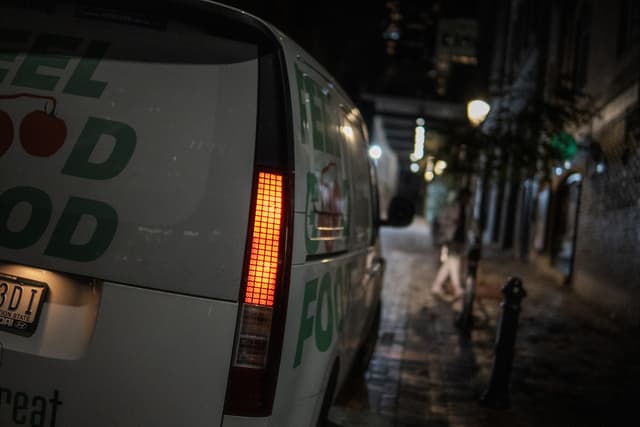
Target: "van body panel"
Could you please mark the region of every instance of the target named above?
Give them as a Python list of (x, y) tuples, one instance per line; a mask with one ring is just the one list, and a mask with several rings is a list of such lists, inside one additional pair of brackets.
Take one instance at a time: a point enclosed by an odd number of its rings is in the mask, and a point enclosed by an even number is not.
[(294, 152), (296, 165), (295, 206), (296, 212), (305, 212), (305, 251), (308, 257), (318, 257), (347, 251), (348, 242), (350, 206), (349, 171), (348, 161), (346, 157), (347, 142), (344, 132), (343, 106), (349, 102), (335, 88), (334, 84), (326, 79), (306, 54), (301, 53), (296, 56), (288, 55), (287, 60), (293, 108)]
[[(367, 155), (367, 135), (360, 113), (322, 66), (287, 37), (280, 39), (285, 53), (291, 93), (295, 164), (296, 168), (293, 255), (286, 324), (273, 417), (275, 425), (314, 425), (323, 401), (332, 368), (338, 366), (338, 390), (346, 378), (357, 351), (367, 335), (380, 300), (383, 272), (380, 266), (380, 246), (373, 238), (372, 186), (369, 179), (370, 167)], [(315, 399), (314, 410), (294, 411), (300, 416), (293, 422), (290, 413), (302, 399)]]
[[(338, 367), (338, 389), (342, 384), (379, 307), (382, 278), (379, 243), (375, 239), (367, 135), (360, 112), (320, 64), (275, 28), (249, 14), (236, 14), (238, 25), (253, 21), (280, 43), (289, 105), (293, 163), (280, 172), (293, 178), (293, 209), (287, 227), (286, 267), (285, 298), (274, 305), (283, 336), (275, 339), (277, 357), (265, 362), (278, 373), (271, 416), (223, 416), (226, 389), (238, 340), (238, 300), (242, 284), (254, 178), (264, 140), (261, 136), (260, 91), (263, 81), (261, 51), (250, 42), (214, 37), (205, 30), (173, 25), (150, 40), (146, 28), (95, 21), (78, 33), (77, 15), (65, 25), (36, 17), (38, 31), (76, 37), (85, 48), (93, 39), (109, 41), (113, 49), (96, 66), (89, 81), (107, 83), (99, 100), (65, 93), (66, 82), (83, 62), (82, 54), (72, 55), (69, 63), (53, 73), (62, 82), (51, 91), (38, 90), (34, 93), (57, 98), (57, 113), (69, 127), (66, 142), (56, 154), (43, 159), (28, 155), (16, 141), (0, 159), (0, 196), (26, 183), (52, 200), (51, 218), (39, 239), (27, 248), (12, 248), (0, 242), (0, 268), (52, 282), (36, 333), (25, 341), (0, 330), (0, 347), (6, 343), (0, 371), (0, 402), (7, 393), (46, 397), (47, 423), (55, 406), (58, 426), (194, 426), (315, 427), (333, 368)], [(82, 134), (86, 116), (125, 123), (136, 131), (136, 147), (126, 167), (111, 179), (82, 179), (62, 173)], [(119, 221), (113, 241), (99, 258), (82, 261), (51, 256), (48, 248), (72, 198), (95, 200), (115, 208)], [(13, 82), (38, 35), (32, 32), (16, 57), (0, 64), (0, 95), (14, 92)], [(76, 214), (77, 229), (67, 237), (77, 246), (90, 241), (99, 219)], [(71, 299), (60, 302), (58, 288), (71, 289), (83, 311), (61, 322), (54, 306), (71, 306)], [(5, 203), (10, 232), (23, 228), (30, 209)], [(115, 137), (106, 135), (86, 161), (98, 164), (110, 159)], [(9, 117), (15, 124), (34, 107), (23, 99), (13, 104)], [(235, 14), (234, 9), (204, 1), (183, 1), (211, 9), (212, 14)], [(132, 53), (139, 54), (131, 40), (144, 40), (150, 44), (144, 61), (133, 60)], [(0, 425), (17, 425), (11, 408), (0, 406)], [(171, 61), (160, 61), (164, 42), (170, 52), (183, 52)], [(39, 171), (23, 178), (9, 162)], [(69, 342), (56, 346), (66, 327), (73, 331)], [(0, 27), (21, 21), (1, 16)], [(133, 88), (128, 81), (133, 78), (140, 87)], [(170, 89), (149, 95), (157, 87)], [(5, 101), (0, 99), (0, 110), (7, 110)]]
[[(0, 388), (11, 394), (15, 406), (17, 393), (22, 393), (33, 398), (43, 396), (49, 402), (55, 392), (60, 403), (53, 421), (52, 403), (48, 403), (43, 416), (47, 418), (46, 425), (67, 426), (174, 426), (179, 425), (208, 426), (220, 423), (233, 340), (234, 330), (220, 325), (234, 325), (238, 304), (185, 296), (110, 283), (103, 283), (100, 307), (89, 349), (83, 358), (71, 361), (41, 357), (5, 349), (0, 370)], [(20, 416), (16, 419), (11, 404), (0, 406), (0, 426), (20, 426)], [(27, 415), (39, 412), (39, 406), (35, 404), (18, 413)], [(4, 342), (8, 335), (0, 331), (0, 342)]]
[[(102, 290), (102, 283), (97, 281), (53, 272), (47, 270), (2, 263), (0, 263), (0, 274), (12, 277), (26, 278), (45, 284), (48, 288), (48, 297), (44, 302), (33, 334), (26, 340), (24, 336), (8, 333), (3, 334), (0, 342), (6, 350), (18, 351), (46, 358), (69, 360), (77, 360), (85, 357), (90, 347), (92, 337), (94, 333), (96, 321)], [(10, 296), (5, 295), (5, 299)]]
[(300, 397), (287, 394), (286, 398), (288, 402), (283, 402), (275, 406), (273, 414), (268, 417), (242, 417), (225, 415), (222, 425), (224, 427), (279, 427), (283, 426), (302, 427), (316, 427), (315, 421), (317, 417), (318, 407), (318, 401), (321, 401), (321, 394), (307, 397)]
[[(274, 411), (271, 418), (270, 427), (285, 426), (308, 427), (317, 427), (316, 423), (323, 397), (322, 393), (305, 397), (296, 397), (292, 399), (293, 395), (288, 395), (289, 401), (287, 405), (283, 402), (274, 405)], [(223, 427), (227, 427), (225, 423)]]
[[(0, 157), (0, 202), (7, 224), (0, 238), (0, 256), (2, 260), (124, 283), (234, 301), (238, 298), (245, 247), (254, 162), (253, 155), (256, 137), (258, 72), (257, 47), (247, 43), (214, 37), (176, 20), (165, 32), (75, 17), (73, 9), (63, 7), (53, 16), (30, 10), (2, 10), (1, 25), (19, 41), (5, 39), (1, 45), (18, 52), (12, 60), (2, 62), (3, 77), (0, 81), (0, 110), (6, 112), (16, 130), (13, 144)], [(43, 145), (61, 143), (56, 152), (37, 153)], [(29, 128), (35, 126), (35, 141), (28, 141)], [(35, 214), (29, 218), (29, 203)]]
[(272, 417), (244, 417), (240, 416), (224, 415), (222, 426), (227, 427), (269, 427), (273, 425), (271, 422), (272, 421)]
[(306, 232), (306, 216), (305, 212), (297, 212), (294, 214), (293, 243), (294, 248), (304, 248), (301, 250), (293, 251), (292, 258), (292, 265), (302, 265), (307, 262), (306, 241), (307, 241)]
[[(379, 300), (382, 273), (367, 274), (367, 253), (377, 253), (376, 247), (326, 259), (292, 267), (287, 318), (274, 411), (274, 418), (281, 412), (286, 413), (298, 404), (298, 400), (315, 397), (321, 402), (334, 362), (339, 361), (339, 387), (345, 380), (354, 357), (362, 341)], [(306, 417), (297, 421), (301, 424), (273, 424), (278, 425), (303, 425), (315, 415), (306, 412)]]

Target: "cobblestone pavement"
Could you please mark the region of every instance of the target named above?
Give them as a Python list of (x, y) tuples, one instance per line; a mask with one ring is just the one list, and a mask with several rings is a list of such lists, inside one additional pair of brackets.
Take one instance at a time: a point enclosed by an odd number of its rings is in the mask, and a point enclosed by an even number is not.
[[(549, 273), (530, 264), (524, 264), (503, 253), (486, 250), (479, 271), (476, 303), (474, 307), (474, 329), (469, 337), (460, 334), (454, 326), (455, 315), (461, 308), (461, 303), (449, 303), (433, 297), (428, 290), (438, 266), (437, 254), (424, 221), (418, 219), (407, 229), (385, 229), (382, 233), (383, 250), (388, 263), (383, 294), (383, 315), (375, 354), (364, 377), (350, 378), (329, 415), (336, 425), (345, 427), (474, 426), (602, 426), (639, 425), (634, 411), (639, 398), (638, 387), (640, 376), (640, 334), (581, 301), (570, 289), (558, 286)], [(506, 411), (481, 407), (479, 400), (487, 386), (491, 371), (497, 321), (502, 296), (500, 290), (509, 275), (520, 276), (528, 293), (523, 303), (510, 388), (511, 405)]]

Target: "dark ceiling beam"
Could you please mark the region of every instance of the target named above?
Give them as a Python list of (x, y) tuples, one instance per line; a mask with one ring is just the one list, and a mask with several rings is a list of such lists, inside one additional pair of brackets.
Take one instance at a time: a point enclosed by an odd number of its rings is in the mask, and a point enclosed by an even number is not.
[(455, 121), (466, 121), (466, 105), (459, 103), (417, 98), (370, 94), (364, 94), (363, 98), (374, 103), (375, 110), (378, 114), (389, 115), (398, 115), (415, 120), (418, 116), (427, 119), (441, 119)]
[(415, 137), (413, 129), (408, 129), (390, 128), (385, 126), (385, 132), (388, 138), (399, 139), (401, 140), (405, 139), (413, 142)]
[(410, 150), (412, 153), (414, 150), (414, 144), (412, 143), (410, 144), (405, 142), (405, 141), (389, 139), (388, 142), (390, 147), (395, 150)]
[[(408, 126), (415, 127), (415, 116), (402, 113), (376, 110), (375, 114), (379, 115), (383, 118), (385, 122), (397, 123), (398, 126), (404, 124)], [(434, 124), (441, 124), (445, 125), (449, 124), (462, 125), (470, 125), (466, 118), (460, 119), (447, 119), (425, 116), (425, 125), (428, 127)]]

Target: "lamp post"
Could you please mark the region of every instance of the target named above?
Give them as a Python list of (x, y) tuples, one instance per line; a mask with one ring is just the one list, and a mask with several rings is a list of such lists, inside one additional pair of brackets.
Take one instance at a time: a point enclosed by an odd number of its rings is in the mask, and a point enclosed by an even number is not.
[[(488, 116), (491, 111), (491, 106), (485, 101), (481, 99), (475, 99), (467, 102), (467, 117), (474, 130), (475, 137), (480, 139), (481, 135), (478, 129)], [(482, 185), (480, 205), (479, 231), (478, 242), (480, 243), (486, 220), (485, 216), (486, 206), (486, 193), (488, 189), (487, 183), (489, 176), (489, 162), (491, 147), (488, 147), (487, 153), (485, 157), (485, 164), (482, 179)]]
[[(482, 185), (481, 216), (480, 220), (479, 235), (475, 237), (467, 253), (467, 269), (465, 281), (465, 292), (463, 300), (463, 307), (456, 319), (456, 325), (464, 334), (469, 335), (472, 326), (473, 316), (473, 307), (475, 295), (477, 268), (481, 253), (481, 249), (482, 235), (484, 227), (484, 213), (485, 193), (487, 189), (486, 181), (488, 177), (488, 168), (486, 165)], [(476, 132), (478, 127), (486, 118), (490, 111), (490, 107), (488, 103), (482, 100), (471, 100), (467, 105), (467, 117)]]

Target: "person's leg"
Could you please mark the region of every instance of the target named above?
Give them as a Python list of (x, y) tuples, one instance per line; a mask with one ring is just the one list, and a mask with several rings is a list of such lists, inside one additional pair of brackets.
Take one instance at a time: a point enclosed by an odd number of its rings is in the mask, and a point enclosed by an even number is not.
[(459, 255), (453, 255), (449, 255), (450, 264), (450, 268), (451, 282), (453, 287), (454, 297), (462, 296), (463, 290), (461, 283), (460, 277), (461, 267), (461, 263), (462, 257)]
[(432, 285), (431, 289), (432, 293), (438, 293), (443, 294), (443, 286), (450, 274), (450, 257), (448, 257), (440, 266), (435, 279)]

